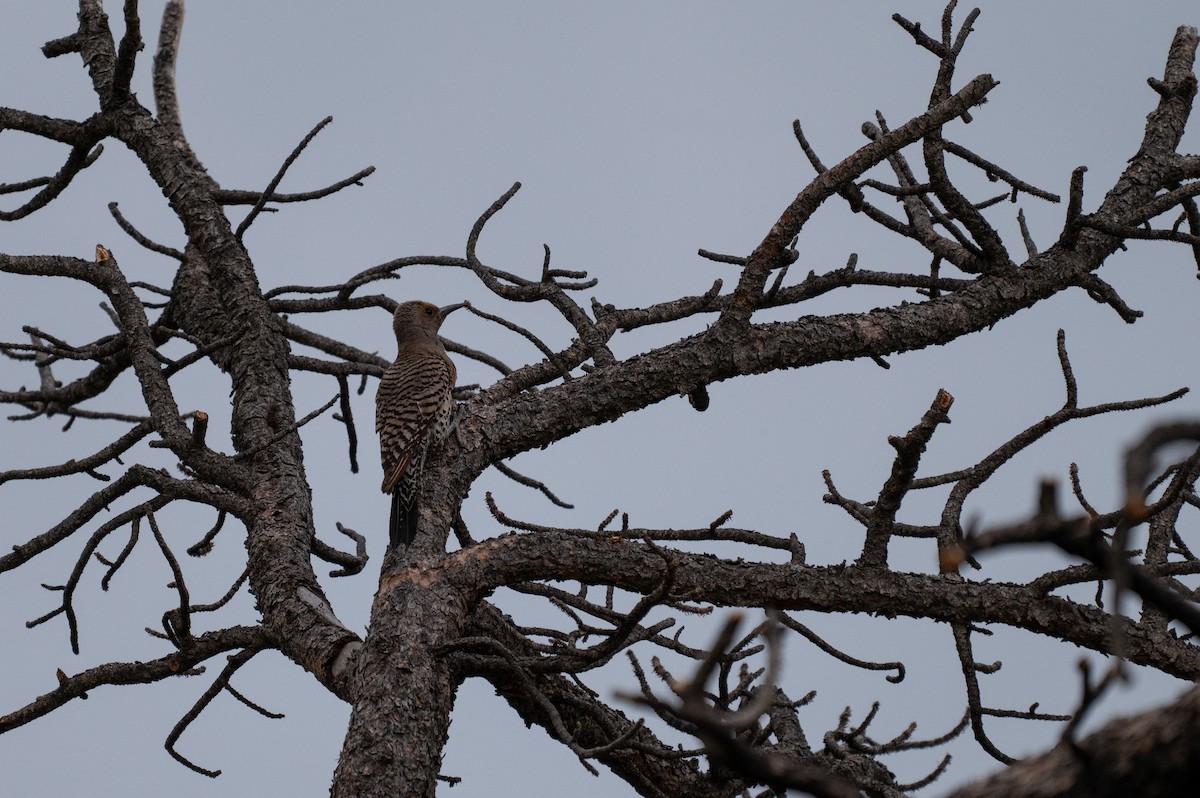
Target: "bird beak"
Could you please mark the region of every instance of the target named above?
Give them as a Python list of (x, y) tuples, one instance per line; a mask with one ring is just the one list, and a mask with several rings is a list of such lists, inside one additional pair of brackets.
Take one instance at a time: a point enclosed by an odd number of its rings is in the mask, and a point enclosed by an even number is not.
[(439, 309), (439, 315), (444, 318), (452, 312), (456, 310), (467, 306), (467, 302), (463, 302), (445, 306), (440, 308)]

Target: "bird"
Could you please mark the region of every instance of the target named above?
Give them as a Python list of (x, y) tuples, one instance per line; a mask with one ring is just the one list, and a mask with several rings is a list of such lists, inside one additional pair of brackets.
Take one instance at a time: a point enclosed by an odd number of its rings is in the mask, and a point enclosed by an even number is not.
[(452, 392), (457, 376), (456, 369), (438, 336), (440, 326), (449, 314), (466, 305), (462, 303), (441, 307), (425, 301), (407, 301), (398, 305), (392, 318), (398, 353), (394, 362), (385, 370), (376, 393), (376, 430), (379, 435), (383, 476), (381, 491), (392, 496), (389, 524), (389, 546), (410, 546), (416, 534), (417, 502), (426, 457), (431, 448), (441, 444), (449, 434), (454, 414)]

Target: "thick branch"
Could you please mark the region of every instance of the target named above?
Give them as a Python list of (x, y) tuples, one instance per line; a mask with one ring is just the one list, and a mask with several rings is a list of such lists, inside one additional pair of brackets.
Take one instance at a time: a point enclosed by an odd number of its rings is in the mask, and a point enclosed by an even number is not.
[(1124, 798), (1133, 794), (1143, 798), (1177, 798), (1190, 793), (1200, 778), (1200, 736), (1195, 732), (1200, 726), (1200, 688), (1192, 688), (1172, 704), (1133, 716), (1112, 721), (1085, 739), (1070, 744), (1062, 743), (1040, 756), (1022, 761), (989, 778), (976, 782), (950, 794), (949, 798), (1100, 798)]
[[(1096, 608), (1039, 593), (1022, 584), (957, 582), (936, 576), (842, 567), (807, 567), (731, 560), (670, 550), (675, 570), (666, 601), (704, 602), (727, 607), (774, 606), (782, 610), (876, 613), (889, 617), (904, 616), (958, 623), (999, 623), (1071, 642), (1102, 653), (1111, 650), (1112, 623), (1117, 623), (1128, 641), (1130, 660), (1182, 678), (1200, 677), (1200, 649), (1127, 619), (1114, 619)], [(446, 555), (444, 569), (421, 577), (424, 581), (450, 581), (478, 597), (509, 581), (574, 580), (589, 584), (611, 584), (634, 593), (649, 594), (662, 584), (664, 565), (656, 547), (631, 543), (598, 532), (587, 536), (544, 532), (505, 536), (481, 541), (467, 550)], [(403, 568), (384, 580), (380, 592), (392, 591), (417, 575)]]

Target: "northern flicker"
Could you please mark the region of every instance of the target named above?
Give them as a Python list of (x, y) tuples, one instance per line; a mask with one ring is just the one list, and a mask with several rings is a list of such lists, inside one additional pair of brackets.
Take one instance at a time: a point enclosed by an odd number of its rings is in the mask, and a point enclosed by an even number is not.
[(399, 305), (394, 313), (393, 324), (398, 349), (395, 361), (384, 372), (376, 394), (376, 430), (380, 437), (381, 458), (384, 475), (381, 490), (392, 496), (389, 529), (391, 547), (411, 544), (416, 532), (416, 502), (427, 452), (446, 438), (453, 418), (454, 404), (451, 393), (456, 381), (456, 370), (438, 337), (438, 331), (445, 317), (464, 304), (440, 307), (424, 301), (409, 301)]

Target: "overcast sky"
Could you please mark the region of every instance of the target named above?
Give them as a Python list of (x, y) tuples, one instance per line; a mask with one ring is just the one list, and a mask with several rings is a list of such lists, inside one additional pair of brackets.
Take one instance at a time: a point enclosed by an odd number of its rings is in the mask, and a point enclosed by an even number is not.
[[(937, 30), (939, 2), (277, 3), (206, 0), (189, 5), (177, 75), (185, 133), (207, 169), (225, 188), (262, 189), (295, 144), (326, 114), (335, 118), (290, 171), (281, 191), (313, 190), (374, 164), (365, 186), (259, 218), (245, 238), (264, 286), (330, 283), (400, 255), (461, 254), (473, 220), (517, 179), (525, 187), (485, 231), (479, 252), (492, 265), (533, 277), (548, 243), (559, 268), (586, 270), (601, 281), (589, 294), (623, 307), (701, 292), (734, 269), (697, 258), (697, 248), (746, 255), (812, 175), (790, 129), (797, 117), (827, 165), (862, 146), (861, 124), (879, 110), (894, 127), (924, 110), (937, 63), (889, 18), (895, 11)], [(1196, 382), (1197, 272), (1184, 247), (1133, 243), (1101, 273), (1145, 316), (1131, 327), (1077, 290), (947, 347), (892, 357), (889, 371), (868, 362), (837, 364), (715, 385), (704, 415), (679, 398), (517, 459), (514, 464), (577, 506), (563, 511), (493, 473), (480, 480), (467, 503), (475, 536), (500, 533), (482, 505), (489, 489), (508, 514), (546, 524), (592, 527), (617, 506), (641, 526), (700, 527), (731, 508), (735, 525), (802, 538), (814, 564), (838, 562), (858, 554), (862, 530), (821, 500), (824, 467), (848, 496), (872, 499), (891, 467), (886, 435), (907, 432), (942, 387), (958, 400), (922, 464), (923, 475), (966, 466), (1063, 403), (1054, 332), (1065, 327), (1083, 404), (1161, 394)], [(200, 765), (225, 771), (215, 782), (179, 767), (161, 748), (168, 731), (207, 687), (220, 662), (205, 676), (144, 687), (104, 688), (0, 739), (1, 792), (38, 798), (66, 795), (325, 795), (345, 730), (349, 709), (279, 655), (264, 653), (234, 679), (241, 692), (287, 718), (268, 721), (224, 695), (185, 733), (177, 748)], [(954, 86), (986, 71), (1001, 81), (969, 126), (954, 123), (947, 134), (1042, 188), (1065, 195), (1072, 168), (1088, 166), (1084, 210), (1093, 209), (1138, 145), (1171, 37), (1178, 24), (1200, 24), (1195, 2), (985, 1)], [(85, 538), (79, 535), (0, 581), (0, 714), (54, 688), (54, 668), (73, 673), (106, 661), (162, 656), (164, 644), (145, 635), (173, 600), (162, 556), (144, 539), (106, 594), (95, 562), (78, 590), (82, 655), (72, 656), (61, 617), (29, 631), (24, 622), (54, 608), (59, 596), (38, 586), (64, 583)], [(802, 615), (834, 644), (863, 659), (905, 661), (909, 676), (900, 686), (842, 666), (807, 644), (789, 644), (787, 686), (794, 696), (819, 691), (800, 717), (815, 744), (847, 705), (860, 720), (876, 699), (884, 704), (872, 735), (885, 740), (918, 720), (918, 736), (938, 736), (960, 718), (965, 698), (948, 628), (915, 622)], [(112, 141), (101, 158), (53, 205), (0, 231), (0, 252), (91, 256), (98, 242), (111, 248), (132, 278), (168, 285), (173, 262), (141, 249), (118, 229), (105, 208), (111, 200), (150, 238), (182, 248), (181, 228), (143, 168)], [(460, 692), (443, 772), (464, 778), (452, 795), (632, 795), (617, 778), (588, 776), (565, 748), (524, 727), (486, 685), (470, 683)], [(326, 416), (303, 430), (319, 535), (338, 546), (337, 521), (369, 535), (373, 561), (361, 576), (322, 582), (342, 622), (364, 629), (386, 538), (371, 427), (373, 385), (356, 403), (363, 471), (350, 475), (342, 427)], [(1169, 409), (1075, 423), (1007, 465), (968, 507), (983, 522), (1005, 522), (1030, 511), (1036, 481), (1079, 462), (1089, 499), (1106, 510), (1114, 499), (1119, 451), (1154, 419), (1198, 412), (1190, 396)], [(64, 0), (0, 0), (0, 105), (81, 120), (97, 107), (78, 56), (44, 60), (39, 46), (74, 30), (76, 5)], [(987, 705), (1068, 713), (1075, 704), (1077, 651), (1004, 629), (976, 642), (979, 661), (1004, 660), (1003, 671), (982, 681)], [(0, 279), (0, 341), (25, 341), (25, 323), (80, 344), (110, 329), (96, 293), (56, 281)], [(922, 271), (929, 258), (913, 244), (883, 235), (833, 201), (803, 231), (795, 275), (839, 268), (853, 251), (864, 269)], [(91, 453), (123, 430), (117, 423), (77, 424), (64, 435), (60, 418), (0, 427), (0, 469), (49, 464)], [(517, 317), (560, 347), (571, 334), (550, 312), (504, 305), (463, 272), (429, 269), (380, 286), (397, 298), (461, 301)], [(84, 476), (64, 485), (9, 483), (0, 487), (3, 546), (23, 542), (60, 520), (95, 483)], [(215, 600), (240, 572), (241, 534), (228, 528), (211, 557), (186, 563), (194, 601)], [(8, 132), (0, 136), (0, 184), (53, 173), (66, 151)], [(532, 347), (482, 320), (457, 314), (442, 332), (517, 365), (542, 358)], [(211, 413), (214, 442), (228, 429), (227, 382), (199, 369), (173, 382), (182, 406)], [(377, 312), (305, 322), (390, 357), (389, 318)], [(1002, 748), (1017, 756), (1052, 745), (1060, 729), (993, 719), (987, 727)], [(792, 314), (858, 310), (920, 297), (910, 292), (848, 290)], [(1185, 685), (1160, 677), (1143, 679), (1104, 705), (1100, 716), (1170, 698)], [(990, 557), (980, 578), (1024, 578), (1057, 561), (1050, 551)], [(1048, 247), (1061, 227), (1065, 207), (1020, 197), (1037, 243)], [(962, 739), (950, 772), (931, 794), (999, 766)], [(162, 3), (142, 3), (146, 40), (134, 89), (150, 104), (149, 67)], [(211, 514), (163, 513), (168, 534), (184, 548), (210, 527)], [(700, 328), (696, 319), (670, 330), (624, 336), (613, 343), (622, 357)], [(297, 415), (312, 411), (337, 390), (331, 379), (296, 379)], [(921, 778), (938, 760), (930, 752), (886, 761), (903, 781)], [(936, 568), (928, 545), (901, 544), (895, 563), (924, 572)], [(1015, 255), (1022, 251), (1012, 204), (989, 212)], [(635, 682), (620, 662), (589, 682), (606, 694)], [(127, 380), (94, 407), (139, 412)], [(929, 522), (942, 496), (907, 502), (900, 520)], [(31, 370), (1, 362), (0, 388), (34, 384)], [(488, 384), (495, 374), (459, 358), (460, 382)], [(519, 615), (535, 608), (502, 593), (496, 599)], [(254, 617), (243, 590), (230, 617)], [(119, 533), (101, 547), (111, 558), (125, 539)]]

